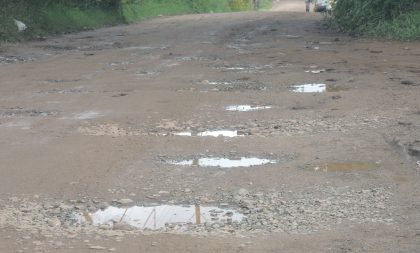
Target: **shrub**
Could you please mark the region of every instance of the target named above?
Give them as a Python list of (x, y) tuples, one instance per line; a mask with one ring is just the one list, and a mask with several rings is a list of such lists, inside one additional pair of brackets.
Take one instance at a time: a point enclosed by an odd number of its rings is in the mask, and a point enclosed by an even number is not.
[[(404, 22), (408, 22), (407, 25), (418, 23), (414, 19), (418, 19), (418, 15), (410, 14), (416, 11), (419, 7), (420, 0), (340, 0), (336, 0), (333, 9), (333, 13), (332, 24), (339, 28), (342, 31), (358, 34), (397, 34), (400, 32), (385, 32), (386, 29), (398, 29), (406, 30)], [(407, 32), (406, 31), (402, 31), (401, 35)], [(411, 29), (410, 33), (414, 30), (410, 28)]]

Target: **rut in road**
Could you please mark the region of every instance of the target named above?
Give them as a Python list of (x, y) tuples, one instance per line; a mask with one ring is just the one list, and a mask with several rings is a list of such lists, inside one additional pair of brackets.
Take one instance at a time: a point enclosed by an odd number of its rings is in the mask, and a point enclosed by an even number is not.
[(127, 252), (194, 252), (235, 251), (252, 252), (346, 252), (413, 252), (420, 246), (416, 239), (419, 222), (418, 206), (419, 114), (418, 90), (420, 46), (416, 43), (390, 43), (347, 37), (326, 29), (322, 15), (311, 13), (247, 12), (166, 17), (139, 23), (59, 36), (8, 47), (0, 61), (0, 118), (1, 172), (0, 191), (0, 252), (13, 252), (17, 250), (43, 252), (105, 250)]

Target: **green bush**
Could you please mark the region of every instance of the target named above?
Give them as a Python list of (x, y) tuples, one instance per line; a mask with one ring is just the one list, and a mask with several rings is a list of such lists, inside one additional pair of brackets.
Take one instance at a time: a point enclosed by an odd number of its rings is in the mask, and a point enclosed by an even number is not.
[(229, 0), (229, 5), (231, 10), (234, 11), (239, 11), (250, 10), (252, 8), (251, 3), (249, 0)]
[(417, 11), (420, 5), (420, 0), (337, 0), (333, 6), (333, 13), (332, 24), (342, 31), (357, 34), (364, 34), (385, 36), (389, 38), (406, 39), (411, 39), (416, 37), (416, 35), (412, 34), (419, 30), (412, 27), (413, 24), (419, 24)]
[(413, 11), (415, 12), (410, 12), (406, 14), (401, 15), (397, 18), (391, 21), (383, 21), (379, 22), (377, 26), (370, 29), (370, 35), (385, 37), (389, 39), (408, 40), (420, 40), (420, 11)]
[[(125, 22), (132, 22), (153, 17), (160, 15), (174, 15), (188, 13), (222, 12), (251, 10), (250, 0), (0, 0), (0, 41), (15, 41), (53, 33), (63, 33), (86, 29), (90, 29)], [(26, 24), (28, 28), (22, 32), (18, 32), (13, 19), (19, 20)]]

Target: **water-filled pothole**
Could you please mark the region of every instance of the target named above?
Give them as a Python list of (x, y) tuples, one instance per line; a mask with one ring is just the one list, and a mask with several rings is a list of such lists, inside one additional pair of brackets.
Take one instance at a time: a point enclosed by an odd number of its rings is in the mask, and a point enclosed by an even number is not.
[(292, 86), (292, 90), (293, 92), (304, 93), (321, 93), (327, 91), (326, 84), (321, 84), (311, 83), (313, 84), (308, 84), (296, 85)]
[(293, 92), (304, 93), (314, 93), (333, 92), (345, 91), (349, 90), (349, 87), (338, 85), (329, 85), (325, 84), (309, 83), (311, 84), (307, 84), (295, 85), (291, 87)]
[(202, 137), (231, 137), (229, 138), (244, 136), (244, 134), (240, 133), (236, 130), (218, 130), (214, 131), (206, 131), (195, 134), (192, 132), (187, 132), (189, 131), (183, 132), (174, 133), (174, 135), (179, 136), (186, 136), (191, 137), (195, 136)]
[(108, 224), (112, 225), (117, 224), (126, 224), (135, 228), (143, 230), (184, 230), (191, 226), (203, 224), (208, 225), (216, 223), (227, 224), (238, 223), (242, 221), (244, 215), (233, 210), (210, 206), (188, 205), (184, 206), (178, 205), (160, 205), (158, 206), (135, 206), (127, 208), (109, 207), (104, 210), (100, 210), (94, 213), (89, 215), (92, 221), (93, 225), (99, 226)]
[(242, 157), (238, 159), (234, 159), (215, 157), (207, 157), (203, 158), (193, 159), (188, 160), (176, 161), (168, 161), (167, 163), (172, 165), (187, 166), (211, 167), (230, 168), (259, 166), (269, 164), (274, 164), (278, 162), (276, 160), (256, 158), (257, 157)]
[(254, 111), (261, 110), (270, 109), (273, 107), (271, 106), (265, 106), (247, 105), (230, 105), (232, 106), (227, 106), (225, 109), (228, 111), (236, 111), (243, 112)]

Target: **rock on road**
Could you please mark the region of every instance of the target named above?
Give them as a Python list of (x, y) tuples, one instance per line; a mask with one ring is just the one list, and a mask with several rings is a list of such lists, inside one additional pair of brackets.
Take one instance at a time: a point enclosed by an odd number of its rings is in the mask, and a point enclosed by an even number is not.
[[(53, 37), (40, 41), (2, 46), (0, 59), (0, 252), (81, 252), (104, 251), (129, 252), (414, 252), (420, 248), (419, 182), (420, 160), (420, 43), (383, 42), (345, 36), (326, 29), (321, 14), (282, 12), (246, 12), (165, 17), (143, 22)], [(166, 232), (139, 229), (130, 217), (133, 205), (153, 212), (148, 216), (158, 227), (160, 217), (155, 205), (182, 206), (186, 214), (203, 212), (202, 217), (192, 216), (177, 230), (178, 225), (162, 222)], [(96, 223), (101, 210), (122, 212), (110, 220), (100, 224)]]

